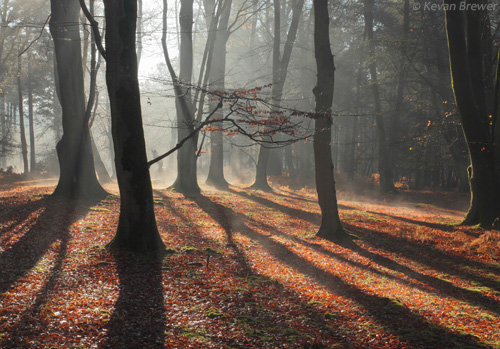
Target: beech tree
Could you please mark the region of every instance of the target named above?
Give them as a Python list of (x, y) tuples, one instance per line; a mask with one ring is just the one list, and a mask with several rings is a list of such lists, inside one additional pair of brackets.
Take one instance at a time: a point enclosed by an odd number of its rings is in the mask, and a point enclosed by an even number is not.
[(329, 33), (328, 0), (313, 0), (315, 22), (314, 27), (314, 48), (317, 70), (317, 84), (313, 91), (316, 102), (315, 111), (316, 115), (314, 140), (313, 144), (314, 152), (316, 186), (321, 213), (321, 224), (317, 236), (334, 241), (341, 240), (347, 236), (342, 227), (339, 217), (336, 194), (332, 159), (330, 142), (331, 142), (332, 107), (334, 88), (334, 58), (331, 51)]
[(116, 172), (120, 194), (120, 213), (117, 231), (113, 240), (107, 245), (111, 248), (125, 248), (142, 252), (157, 252), (165, 248), (158, 231), (156, 223), (152, 188), (145, 146), (138, 79), (136, 45), (137, 0), (105, 0), (106, 34), (105, 38), (106, 48), (106, 81), (108, 89), (111, 111), (113, 143), (114, 143)]
[[(293, 12), (291, 23), (288, 32), (282, 56), (280, 51), (281, 41), (281, 5), (279, 0), (274, 0), (274, 25), (272, 79), (272, 96), (273, 112), (278, 112), (280, 108), (283, 91), (293, 48), (297, 33), (299, 21), (303, 6), (305, 0), (297, 0), (293, 2), (292, 10)], [(252, 188), (267, 191), (271, 190), (267, 178), (267, 170), (270, 153), (269, 147), (261, 146), (259, 150), (259, 154), (257, 162), (255, 182), (252, 184)]]
[(375, 55), (375, 48), (373, 24), (374, 4), (374, 0), (364, 0), (364, 7), (365, 29), (369, 50), (369, 69), (371, 81), (371, 85), (374, 102), (374, 109), (377, 131), (378, 163), (378, 167), (380, 183), (380, 189), (382, 192), (386, 192), (394, 190), (393, 177), (393, 169), (391, 168), (390, 157), (389, 159), (390, 153), (387, 144), (386, 128), (384, 122), (382, 111), (380, 91), (377, 74), (377, 61)]
[[(469, 152), (471, 164), (468, 170), (471, 196), (470, 207), (462, 224), (467, 225), (480, 224), (485, 227), (491, 227), (495, 220), (500, 216), (499, 183), (500, 178), (499, 173), (500, 168), (499, 145), (495, 138), (500, 134), (500, 124), (498, 120), (500, 112), (500, 60), (497, 61), (497, 71), (494, 92), (488, 89), (487, 79), (489, 78), (488, 52), (492, 43), (488, 39), (490, 30), (487, 11), (461, 10), (455, 1), (445, 0), (446, 25), (452, 85), (456, 103)], [(486, 1), (473, 1), (479, 4)], [(492, 101), (493, 105), (489, 105), (488, 101)]]
[[(225, 0), (220, 20), (216, 30), (213, 50), (214, 54), (211, 64), (209, 78), (209, 89), (223, 91), (225, 87), (226, 51), (226, 45), (231, 32), (228, 26), (229, 18), (231, 11), (232, 0)], [(207, 177), (206, 184), (222, 189), (227, 188), (229, 184), (224, 177), (223, 133), (219, 130), (211, 130), (210, 155), (210, 161), (209, 172)], [(208, 12), (211, 14), (207, 23), (208, 30), (212, 27), (211, 23), (217, 19), (214, 17), (216, 5), (215, 0), (204, 0), (205, 8), (213, 10)], [(213, 111), (217, 103), (214, 101), (210, 103), (210, 107)], [(215, 117), (223, 118), (223, 109)]]
[(50, 30), (54, 42), (57, 70), (57, 89), (62, 111), (63, 136), (56, 146), (60, 167), (60, 175), (58, 184), (53, 195), (65, 198), (79, 198), (100, 199), (108, 195), (97, 180), (92, 151), (91, 140), (86, 114), (80, 33), (78, 24), (79, 20), (80, 6), (77, 0), (51, 0), (51, 7)]

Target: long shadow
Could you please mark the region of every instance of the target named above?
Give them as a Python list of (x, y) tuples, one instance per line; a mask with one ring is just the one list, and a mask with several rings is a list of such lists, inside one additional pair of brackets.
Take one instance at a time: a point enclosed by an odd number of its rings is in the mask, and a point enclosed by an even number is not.
[(497, 291), (500, 291), (500, 282), (492, 280), (472, 272), (467, 271), (461, 268), (469, 268), (471, 267), (499, 275), (500, 275), (500, 267), (490, 265), (447, 253), (431, 246), (413, 242), (403, 238), (392, 236), (367, 228), (362, 228), (344, 223), (344, 225), (350, 231), (358, 233), (362, 235), (363, 240), (375, 247), (385, 251), (397, 254), (402, 255), (419, 263), (443, 272), (480, 283)]
[(44, 286), (37, 294), (34, 303), (24, 311), (19, 321), (14, 325), (9, 338), (4, 342), (0, 341), (0, 346), (3, 348), (19, 348), (26, 344), (23, 340), (25, 338), (36, 338), (39, 333), (35, 333), (34, 328), (38, 327), (37, 332), (46, 330), (35, 325), (35, 322), (39, 322), (39, 316), (50, 299), (51, 295), (55, 288), (58, 282), (67, 252), (69, 238), (68, 234), (64, 234), (61, 238), (59, 249), (56, 261)]
[[(214, 221), (218, 221), (214, 217), (222, 217), (220, 223), (226, 234), (226, 243), (227, 247), (231, 248), (235, 254), (241, 269), (240, 272), (242, 276), (251, 275), (251, 269), (246, 262), (244, 255), (234, 242), (232, 224), (236, 223), (238, 222), (231, 222), (223, 216), (224, 212), (214, 205), (209, 210), (205, 211)], [(170, 197), (159, 191), (154, 191), (155, 195), (159, 196), (163, 200), (171, 205), (167, 205), (169, 210), (182, 221), (186, 223), (190, 221), (177, 209), (176, 209), (172, 202)], [(194, 201), (201, 207), (197, 200), (201, 200), (209, 206), (210, 201), (200, 194), (195, 196), (186, 196), (186, 199)], [(199, 233), (198, 239), (200, 239), (208, 244), (210, 242), (202, 237)], [(164, 222), (159, 221), (159, 225), (164, 225)]]
[(23, 224), (30, 216), (30, 215), (41, 208), (45, 208), (45, 200), (42, 199), (34, 201), (30, 201), (23, 203), (6, 203), (4, 198), (2, 198), (0, 204), (0, 238), (8, 238), (9, 233), (13, 234), (13, 229), (16, 230), (15, 228), (20, 226), (22, 222)]
[(55, 262), (43, 287), (37, 294), (34, 301), (23, 313), (17, 323), (13, 325), (10, 336), (2, 343), (0, 342), (1, 347), (10, 348), (18, 348), (26, 344), (21, 339), (35, 335), (37, 316), (49, 301), (50, 297), (58, 282), (65, 259), (70, 238), (69, 227), (72, 223), (84, 217), (92, 203), (88, 202), (81, 203), (60, 201), (50, 198), (45, 198), (27, 205), (35, 210), (44, 209), (32, 227), (12, 246), (0, 255), (0, 294), (5, 292), (32, 269), (47, 252), (54, 243), (59, 241), (59, 248)]
[[(275, 190), (274, 189), (271, 193), (274, 195), (282, 197), (288, 199), (296, 200), (313, 203), (317, 203), (317, 201), (315, 200), (305, 198), (294, 194), (294, 193), (283, 190), (281, 191), (283, 191), (289, 194), (290, 195), (286, 195), (279, 192)], [(249, 188), (245, 188), (242, 190), (253, 190), (254, 192), (258, 192), (257, 191)], [(228, 190), (230, 191), (234, 191), (234, 189), (229, 188)]]
[[(378, 212), (370, 211), (365, 212), (398, 220), (407, 223), (421, 226), (444, 231), (448, 232), (452, 232), (457, 231), (457, 226), (450, 225), (437, 223), (431, 223), (423, 221), (415, 220), (398, 216), (386, 214)], [(460, 231), (474, 238), (480, 237), (481, 233), (468, 230), (460, 229)]]
[[(438, 295), (450, 297), (462, 300), (470, 304), (476, 305), (500, 314), (500, 305), (497, 301), (482, 294), (469, 290), (455, 286), (451, 283), (416, 271), (391, 259), (365, 249), (353, 242), (347, 242), (342, 245), (363, 257), (371, 260), (384, 267), (395, 271), (428, 285), (435, 289), (434, 293)], [(381, 276), (421, 290), (427, 292), (433, 292), (428, 289), (416, 283), (405, 280), (394, 276), (388, 273), (379, 271), (348, 259), (325, 249), (318, 245), (306, 241), (280, 231), (273, 227), (262, 222), (258, 222), (251, 218), (247, 217), (240, 213), (233, 212), (233, 221), (240, 222), (236, 229), (240, 229), (246, 226), (242, 223), (244, 220), (251, 221), (256, 225), (260, 226), (274, 235), (280, 236), (313, 249), (318, 252), (354, 266), (371, 272)], [(200, 207), (204, 207), (217, 206), (217, 210), (227, 217), (227, 213), (224, 210), (225, 207), (215, 203), (206, 198), (202, 200), (197, 201)], [(208, 201), (208, 203), (204, 203), (203, 201)]]
[(162, 279), (162, 258), (158, 256), (152, 256), (136, 255), (127, 251), (116, 251), (114, 255), (119, 281), (119, 295), (108, 326), (108, 333), (105, 348), (163, 348), (165, 339), (166, 318)]
[[(245, 224), (237, 232), (255, 241), (260, 243), (272, 256), (294, 268), (299, 272), (310, 277), (333, 293), (351, 300), (363, 306), (378, 322), (398, 335), (401, 339), (422, 347), (434, 348), (439, 347), (455, 347), (459, 344), (476, 348), (487, 348), (484, 344), (470, 336), (458, 334), (431, 324), (423, 317), (413, 313), (403, 305), (393, 302), (387, 298), (369, 294), (351, 285), (347, 284), (340, 278), (328, 272), (313, 265), (284, 246), (271, 238), (260, 234)], [(225, 217), (237, 220), (238, 214), (231, 209), (206, 199), (212, 203), (207, 208), (207, 201), (197, 200), (200, 207), (206, 211), (215, 205), (219, 205), (221, 210), (225, 211)], [(221, 219), (216, 220), (222, 225)], [(432, 338), (432, 343), (426, 342)], [(427, 334), (428, 339), (423, 334)]]
[[(394, 215), (371, 211), (363, 211), (368, 213), (401, 221), (405, 223), (422, 226), (428, 228), (440, 230), (448, 232), (452, 232), (456, 230), (456, 228), (450, 225), (443, 224), (437, 223), (430, 223), (428, 222), (415, 220)], [(467, 232), (470, 236), (478, 237), (480, 234), (472, 234), (471, 232)]]
[(28, 273), (38, 262), (45, 254), (53, 243), (59, 240), (64, 241), (69, 240), (68, 233), (69, 226), (74, 222), (84, 217), (92, 203), (91, 202), (77, 203), (69, 203), (49, 198), (45, 198), (33, 203), (33, 208), (40, 208), (44, 210), (28, 231), (11, 246), (0, 255), (0, 294), (8, 290), (19, 279)]
[[(342, 343), (342, 348), (359, 348), (360, 345), (353, 342), (347, 342), (345, 337), (334, 332), (330, 329), (321, 312), (316, 309), (313, 305), (305, 303), (283, 286), (274, 282), (266, 276), (257, 273), (248, 265), (246, 256), (234, 241), (233, 235), (237, 228), (243, 228), (244, 226), (241, 220), (226, 216), (226, 212), (225, 207), (211, 201), (202, 195), (189, 195), (184, 198), (195, 203), (216, 222), (220, 224), (224, 230), (226, 235), (226, 246), (233, 250), (240, 269), (233, 273), (234, 277), (238, 277), (250, 280), (260, 279), (269, 287), (276, 287), (280, 290), (274, 293), (279, 294), (283, 297), (289, 297), (293, 299), (290, 303), (301, 307), (311, 314), (311, 320), (333, 339), (339, 343)], [(252, 293), (239, 293), (239, 298), (243, 301), (244, 307), (237, 309), (238, 315), (249, 316), (259, 315), (259, 323), (253, 323), (248, 326), (256, 328), (259, 331), (267, 331), (267, 328), (274, 322), (272, 318), (275, 314), (260, 306), (258, 297)], [(167, 206), (167, 209), (171, 212), (183, 222), (187, 223), (191, 221), (179, 210), (175, 208), (171, 198), (160, 191), (155, 191), (154, 194), (161, 198)], [(301, 341), (299, 347), (306, 349), (320, 349), (325, 347), (314, 339), (306, 339)], [(232, 343), (232, 339), (225, 339), (224, 342), (230, 347), (240, 347), (241, 343)], [(207, 244), (211, 241), (202, 237), (199, 231), (195, 229), (198, 233), (197, 239)], [(160, 220), (158, 223), (163, 224)], [(220, 341), (220, 337), (216, 340)]]
[(253, 194), (249, 194), (245, 192), (240, 191), (236, 191), (232, 189), (228, 189), (229, 192), (263, 205), (281, 212), (318, 225), (321, 220), (321, 215), (313, 212), (309, 212), (294, 208), (282, 205), (262, 197)]
[[(430, 246), (419, 244), (405, 239), (387, 235), (367, 228), (360, 228), (350, 224), (343, 222), (348, 231), (374, 234), (378, 237), (370, 240), (370, 242), (380, 248), (385, 249), (393, 253), (401, 254), (420, 263), (434, 268), (438, 270), (481, 283), (485, 286), (491, 287), (500, 292), (500, 283), (491, 280), (475, 273), (470, 273), (456, 267), (459, 266), (469, 267), (471, 266), (498, 274), (500, 274), (500, 267), (489, 266), (482, 263), (462, 258)], [(319, 214), (304, 211), (299, 209), (286, 207), (270, 200), (253, 195), (236, 191), (232, 191), (233, 193), (254, 201), (268, 207), (296, 217), (314, 224), (318, 224), (320, 218)], [(378, 214), (376, 211), (371, 213)]]

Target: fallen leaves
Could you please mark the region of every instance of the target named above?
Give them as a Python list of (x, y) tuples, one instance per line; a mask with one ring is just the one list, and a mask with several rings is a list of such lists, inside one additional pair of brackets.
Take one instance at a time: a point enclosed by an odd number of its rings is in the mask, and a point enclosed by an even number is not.
[[(342, 347), (373, 348), (500, 347), (500, 265), (498, 256), (471, 246), (484, 246), (476, 241), (484, 232), (445, 225), (442, 220), (457, 220), (462, 212), (431, 204), (356, 201), (346, 199), (339, 202), (344, 226), (354, 237), (353, 242), (338, 245), (313, 237), (319, 223), (319, 211), (313, 193), (285, 188), (269, 194), (236, 187), (227, 192), (204, 192), (203, 196), (188, 197), (169, 191), (155, 191), (155, 205), (160, 234), (171, 252), (161, 259), (132, 255), (125, 251), (113, 254), (102, 247), (114, 236), (120, 203), (114, 195), (99, 203), (62, 203), (46, 197), (51, 187), (25, 187), (5, 188), (0, 194), (0, 335), (0, 347), (154, 347), (211, 348)], [(492, 241), (489, 234), (482, 239)]]

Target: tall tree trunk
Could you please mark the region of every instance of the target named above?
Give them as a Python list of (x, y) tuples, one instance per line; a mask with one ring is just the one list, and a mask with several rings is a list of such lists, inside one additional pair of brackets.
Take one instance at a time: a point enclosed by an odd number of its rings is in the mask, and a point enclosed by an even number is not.
[[(210, 63), (211, 65), (209, 75), (209, 89), (223, 91), (225, 87), (226, 50), (226, 46), (230, 33), (228, 29), (228, 21), (231, 10), (232, 0), (225, 0), (223, 13), (221, 15), (215, 36), (215, 40), (213, 48), (214, 55)], [(213, 186), (220, 189), (225, 189), (229, 185), (224, 176), (224, 168), (223, 135), (221, 131), (215, 130), (210, 132), (211, 136), (210, 149), (210, 160), (209, 171), (206, 184)], [(220, 109), (214, 116), (214, 118), (222, 118), (224, 110)], [(210, 106), (211, 110), (215, 109), (218, 102), (213, 101)], [(215, 7), (215, 1), (213, 1), (211, 6)], [(206, 25), (210, 28), (210, 22)], [(212, 21), (215, 20), (212, 16)]]
[(314, 152), (316, 176), (316, 186), (321, 213), (321, 225), (317, 236), (333, 241), (339, 241), (346, 237), (339, 218), (335, 186), (331, 149), (331, 119), (334, 85), (334, 58), (330, 49), (329, 30), (328, 0), (313, 0), (315, 18), (314, 33), (315, 53), (317, 69), (317, 84), (313, 91), (316, 99), (316, 106), (315, 110), (317, 117), (315, 121)]
[(51, 10), (50, 29), (54, 42), (57, 65), (57, 83), (62, 110), (63, 136), (56, 146), (60, 165), (60, 178), (53, 195), (65, 198), (89, 198), (93, 199), (105, 197), (107, 194), (97, 180), (94, 164), (88, 122), (86, 118), (81, 46), (79, 27), (73, 24), (79, 23), (80, 6), (77, 0), (51, 0)]
[(406, 70), (407, 72), (406, 63), (406, 42), (408, 38), (409, 26), (409, 0), (404, 0), (403, 13), (403, 25), (400, 45), (399, 70), (397, 78), (397, 90), (396, 95), (395, 108), (391, 118), (390, 132), (389, 139), (390, 144), (387, 150), (388, 150), (387, 170), (390, 173), (388, 181), (391, 183), (387, 183), (389, 189), (393, 188), (394, 190), (393, 184), (395, 176), (395, 167), (398, 162), (397, 159), (399, 150), (400, 136), (400, 120), (403, 109), (403, 103), (404, 91), (406, 87)]
[(393, 175), (388, 156), (388, 149), (386, 143), (386, 131), (384, 125), (382, 112), (380, 92), (378, 83), (376, 59), (373, 25), (374, 0), (364, 0), (365, 31), (366, 31), (369, 48), (369, 70), (370, 74), (372, 91), (374, 100), (375, 110), (375, 116), (377, 132), (378, 161), (378, 165), (380, 185), (380, 190), (383, 192), (388, 192), (394, 190)]
[(165, 248), (158, 232), (155, 218), (152, 188), (146, 152), (142, 121), (139, 86), (137, 74), (136, 37), (136, 27), (137, 5), (136, 0), (105, 0), (106, 36), (106, 57), (107, 63), (106, 76), (111, 112), (116, 171), (121, 200), (119, 221), (116, 235), (108, 245), (111, 248), (126, 248), (137, 251), (146, 252), (156, 252)]
[[(468, 213), (462, 223), (468, 225), (480, 224), (488, 228), (498, 216), (500, 211), (499, 193), (496, 181), (494, 146), (490, 128), (492, 126), (486, 108), (484, 95), (485, 91), (484, 81), (477, 76), (478, 71), (482, 76), (481, 20), (477, 11), (466, 11), (454, 10), (450, 8), (446, 13), (446, 28), (448, 40), (450, 64), (454, 95), (468, 147), (471, 161), (469, 169), (469, 175), (471, 191), (471, 201)], [(445, 4), (452, 5), (453, 1), (445, 0)], [(497, 75), (497, 87), (500, 82)], [(495, 110), (496, 118), (499, 110)]]
[(24, 115), (23, 97), (21, 76), (22, 72), (21, 63), (21, 56), (18, 56), (17, 65), (17, 83), (18, 87), (19, 109), (20, 133), (21, 147), (21, 151), (24, 169), (23, 168), (23, 173), (25, 174), (29, 173), (27, 144), (25, 132)]
[[(193, 132), (195, 124), (194, 108), (190, 88), (182, 85), (183, 84), (190, 85), (192, 81), (193, 59), (192, 26), (193, 24), (193, 0), (181, 0), (181, 5), (179, 17), (181, 37), (180, 46), (180, 68), (179, 79), (174, 78), (174, 84), (177, 84), (176, 100), (176, 104), (178, 135), (179, 142)], [(184, 143), (177, 153), (177, 177), (172, 187), (177, 191), (188, 194), (195, 194), (200, 192), (197, 180), (197, 158), (196, 154), (198, 141), (198, 136), (197, 134)], [(166, 34), (166, 0), (164, 2), (164, 38)], [(166, 50), (166, 45), (164, 42), (164, 53)]]
[(31, 61), (31, 55), (28, 55), (28, 104), (29, 110), (28, 114), (29, 126), (30, 150), (30, 172), (36, 172), (36, 150), (35, 144), (34, 121), (34, 115), (33, 92), (33, 81), (31, 76), (32, 72)]
[[(280, 48), (281, 44), (281, 5), (279, 0), (274, 0), (274, 27), (273, 50), (273, 72), (272, 95), (272, 113), (279, 112), (283, 93), (283, 89), (287, 74), (292, 51), (296, 37), (301, 13), (303, 8), (304, 0), (298, 0), (294, 2), (292, 18), (288, 32), (282, 56)], [(256, 178), (251, 188), (267, 191), (272, 190), (267, 180), (268, 161), (270, 156), (271, 149), (261, 145), (259, 149), (259, 153), (256, 170)]]
[[(97, 76), (100, 66), (100, 55), (98, 61), (95, 33), (92, 37), (90, 45), (91, 49), (90, 68), (90, 76), (89, 93), (86, 110), (85, 118), (88, 120), (91, 140), (92, 151), (94, 156), (94, 164), (100, 183), (106, 184), (111, 182), (111, 178), (102, 160), (91, 131), (96, 115), (96, 111), (99, 103), (98, 102)], [(95, 4), (94, 0), (89, 0), (89, 13), (94, 16), (95, 9), (94, 11)]]

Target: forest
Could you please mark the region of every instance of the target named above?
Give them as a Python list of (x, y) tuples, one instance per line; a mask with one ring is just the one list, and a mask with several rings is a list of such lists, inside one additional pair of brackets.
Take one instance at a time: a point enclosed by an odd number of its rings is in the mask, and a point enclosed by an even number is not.
[(0, 0), (0, 348), (500, 348), (500, 155), (496, 134), (500, 134), (500, 2), (483, 0)]

